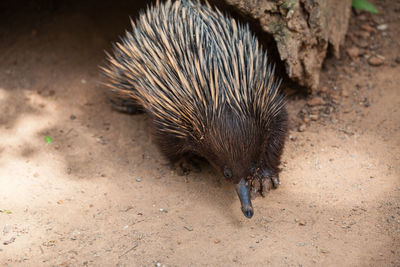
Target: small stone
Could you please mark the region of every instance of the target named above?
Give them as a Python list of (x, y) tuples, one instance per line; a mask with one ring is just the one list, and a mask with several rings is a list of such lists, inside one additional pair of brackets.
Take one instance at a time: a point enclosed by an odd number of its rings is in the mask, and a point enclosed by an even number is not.
[(306, 103), (310, 106), (324, 105), (325, 103), (325, 101), (320, 97), (315, 97), (313, 98)]
[(379, 66), (383, 64), (384, 62), (384, 60), (382, 58), (374, 56), (373, 56), (368, 59), (368, 63), (372, 66)]
[(361, 54), (361, 53), (360, 49), (354, 46), (355, 47), (353, 47), (346, 49), (346, 53), (348, 54), (350, 58), (354, 59), (360, 56)]
[(82, 79), (81, 82), (82, 84), (86, 84), (88, 82), (84, 79)]
[(333, 93), (332, 95), (331, 93), (331, 98), (334, 100), (339, 100), (340, 98), (338, 94)]
[(329, 89), (325, 86), (323, 86), (320, 90), (321, 93), (326, 93), (328, 90)]
[(331, 218), (330, 217), (329, 221), (333, 221), (335, 219)]
[(378, 25), (376, 28), (381, 31), (384, 31), (388, 29), (388, 24), (380, 24), (382, 25)]
[(359, 37), (364, 38), (366, 39), (370, 37), (370, 32), (366, 31), (358, 31), (354, 33), (356, 34), (355, 35)]
[(33, 176), (35, 177), (33, 178), (38, 178), (39, 176), (39, 175), (36, 171)]
[(219, 239), (215, 239), (214, 242), (216, 244), (220, 243), (222, 241)]
[(400, 55), (395, 58), (395, 62), (398, 64), (400, 64)]
[(310, 122), (310, 118), (308, 117), (304, 117), (303, 120), (305, 123), (309, 123)]
[(139, 177), (137, 177), (136, 180), (137, 182), (141, 182), (141, 178)]
[(70, 114), (70, 120), (75, 120), (76, 118), (76, 116), (72, 114), (71, 116)]
[(12, 237), (12, 238), (3, 242), (3, 245), (8, 245), (14, 242), (16, 238), (14, 237)]
[(156, 262), (155, 265), (157, 267), (161, 267), (161, 263), (160, 262)]
[(312, 121), (317, 121), (319, 119), (319, 115), (317, 114), (312, 114), (309, 116)]
[(349, 96), (349, 92), (347, 90), (343, 89), (341, 93), (342, 96), (344, 97), (348, 97)]
[(364, 99), (363, 103), (364, 107), (369, 107), (370, 106), (370, 102), (369, 102), (368, 98), (364, 98)]
[(305, 226), (306, 225), (306, 221), (301, 220), (297, 223), (301, 226)]
[(357, 40), (355, 43), (358, 47), (363, 48), (367, 48), (369, 46), (369, 42), (366, 40)]
[(168, 213), (168, 210), (161, 208), (158, 210), (161, 212)]
[(306, 124), (302, 124), (298, 127), (298, 131), (300, 132), (304, 132), (306, 129)]
[(366, 31), (372, 33), (376, 32), (376, 29), (372, 27), (367, 24), (363, 24), (362, 26), (361, 24), (361, 29)]

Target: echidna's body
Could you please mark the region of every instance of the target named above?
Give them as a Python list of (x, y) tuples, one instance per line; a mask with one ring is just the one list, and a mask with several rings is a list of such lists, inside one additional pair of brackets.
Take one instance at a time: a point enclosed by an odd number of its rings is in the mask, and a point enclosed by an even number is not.
[(247, 26), (238, 23), (215, 9), (190, 0), (179, 0), (172, 2), (168, 0), (165, 4), (157, 4), (147, 9), (133, 25), (133, 29), (114, 48), (114, 56), (108, 55), (109, 65), (103, 69), (108, 79), (108, 84), (119, 97), (136, 105), (149, 114), (153, 121), (157, 139), (161, 149), (170, 159), (176, 160), (188, 152), (202, 156), (234, 183), (242, 204), (242, 210), (247, 217), (252, 217), (253, 211), (249, 197), (249, 190), (262, 193), (278, 185), (278, 168), (286, 131), (286, 113), (283, 100), (278, 91), (279, 83), (267, 61), (267, 56)]

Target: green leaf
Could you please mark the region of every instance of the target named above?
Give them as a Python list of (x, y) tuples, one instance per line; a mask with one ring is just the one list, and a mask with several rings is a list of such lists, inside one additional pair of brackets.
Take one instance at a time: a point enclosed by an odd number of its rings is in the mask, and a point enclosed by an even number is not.
[(356, 9), (363, 10), (374, 14), (378, 14), (379, 12), (375, 7), (373, 4), (366, 0), (353, 0), (352, 3), (352, 7)]
[(8, 214), (11, 214), (13, 212), (11, 210), (1, 209), (0, 208), (0, 212)]
[(46, 143), (46, 145), (50, 144), (52, 142), (52, 138), (48, 136), (45, 137)]

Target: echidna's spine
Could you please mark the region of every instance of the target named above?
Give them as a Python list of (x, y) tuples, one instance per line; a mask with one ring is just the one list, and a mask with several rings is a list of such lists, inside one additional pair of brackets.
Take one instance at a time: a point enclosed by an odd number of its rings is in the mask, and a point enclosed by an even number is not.
[(185, 137), (194, 133), (201, 134), (214, 119), (228, 106), (237, 116), (254, 117), (257, 121), (267, 124), (278, 115), (284, 104), (283, 98), (278, 92), (280, 81), (274, 78), (274, 69), (268, 62), (267, 54), (262, 49), (247, 25), (238, 23), (218, 10), (191, 0), (178, 0), (174, 2), (169, 0), (164, 3), (154, 5), (141, 14), (136, 22), (132, 24), (133, 30), (127, 33), (114, 48), (114, 55), (108, 55), (108, 66), (103, 69), (109, 80), (108, 85), (118, 94), (133, 98), (149, 112), (161, 126), (162, 130), (180, 137)]

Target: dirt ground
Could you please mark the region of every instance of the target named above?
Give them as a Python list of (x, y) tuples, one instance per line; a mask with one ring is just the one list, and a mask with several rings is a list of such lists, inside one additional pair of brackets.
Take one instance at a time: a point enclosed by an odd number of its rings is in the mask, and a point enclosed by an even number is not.
[[(105, 100), (105, 88), (101, 85), (98, 67), (104, 61), (104, 52), (129, 26), (128, 15), (134, 15), (139, 6), (113, 2), (113, 6), (84, 4), (80, 6), (55, 6), (45, 9), (33, 2), (24, 8), (18, 8), (10, 1), (1, 3), (0, 49), (0, 266), (241, 266), (400, 266), (400, 4), (383, 0), (377, 6), (384, 15), (357, 14), (353, 16), (349, 33), (341, 59), (328, 59), (324, 66), (320, 91), (312, 98), (290, 97), (288, 109), (291, 117), (291, 126), (283, 157), (280, 188), (254, 201), (255, 215), (250, 221), (242, 215), (234, 189), (209, 166), (203, 166), (201, 173), (178, 176), (158, 151), (149, 133), (148, 120), (145, 115), (130, 116), (113, 111)], [(53, 141), (46, 146), (45, 136), (50, 136)]]

